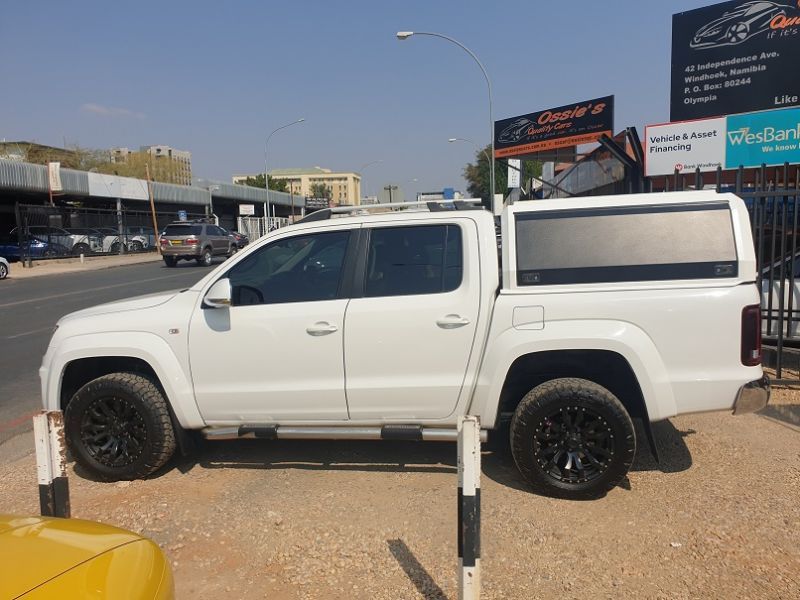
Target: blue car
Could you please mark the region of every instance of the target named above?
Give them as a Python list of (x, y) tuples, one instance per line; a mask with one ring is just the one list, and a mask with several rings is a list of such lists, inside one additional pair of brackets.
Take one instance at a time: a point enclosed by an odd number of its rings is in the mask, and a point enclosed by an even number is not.
[(21, 260), (21, 255), (37, 258), (63, 256), (69, 255), (69, 249), (59, 244), (42, 240), (32, 236), (28, 236), (23, 242), (22, 247), (22, 254), (20, 251), (20, 245), (16, 235), (0, 236), (0, 255), (10, 261)]

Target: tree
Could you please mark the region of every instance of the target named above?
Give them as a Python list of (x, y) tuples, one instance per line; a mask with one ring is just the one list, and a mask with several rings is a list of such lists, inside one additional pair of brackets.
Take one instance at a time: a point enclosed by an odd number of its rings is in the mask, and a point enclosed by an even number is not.
[[(248, 177), (241, 184), (252, 187), (255, 187), (265, 189), (265, 179), (264, 174), (259, 174), (254, 177)], [(272, 190), (282, 192), (288, 192), (287, 180), (277, 180), (270, 176), (269, 177), (269, 189)]]
[[(491, 152), (491, 145), (476, 151), (475, 163), (469, 163), (465, 166), (463, 174), (467, 182), (467, 191), (472, 198), (481, 198), (486, 205), (490, 200), (489, 188), (490, 184), (490, 164), (488, 156)], [(495, 192), (505, 194), (507, 189), (507, 162), (495, 160)], [(523, 161), (521, 179), (523, 186), (527, 188), (530, 178), (541, 176), (541, 163), (537, 161)]]
[(332, 198), (332, 188), (328, 186), (323, 183), (313, 183), (310, 187), (310, 196), (314, 198), (325, 198), (329, 200)]

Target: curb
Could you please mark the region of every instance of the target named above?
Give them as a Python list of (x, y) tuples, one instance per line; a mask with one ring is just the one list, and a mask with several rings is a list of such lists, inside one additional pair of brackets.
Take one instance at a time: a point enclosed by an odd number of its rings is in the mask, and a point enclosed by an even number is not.
[(20, 262), (12, 263), (12, 267), (9, 272), (8, 279), (20, 280), (38, 277), (103, 270), (118, 267), (141, 265), (151, 262), (157, 262), (161, 260), (160, 254), (137, 256), (135, 260), (127, 260), (121, 263), (110, 257), (95, 257), (81, 264), (79, 259), (55, 259), (59, 262), (47, 262), (43, 264), (34, 263), (32, 268), (22, 268)]

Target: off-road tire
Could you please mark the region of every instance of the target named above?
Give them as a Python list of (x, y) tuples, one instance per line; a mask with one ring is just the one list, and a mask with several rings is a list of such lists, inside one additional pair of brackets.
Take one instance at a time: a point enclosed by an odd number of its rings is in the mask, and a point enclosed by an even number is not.
[(200, 266), (211, 267), (213, 260), (213, 256), (211, 248), (205, 248), (201, 256), (196, 259), (198, 265)]
[[(591, 381), (577, 378), (561, 378), (546, 382), (534, 388), (522, 399), (513, 416), (510, 428), (511, 451), (519, 471), (537, 492), (557, 497), (575, 499), (589, 499), (602, 496), (622, 481), (633, 463), (636, 447), (635, 431), (631, 418), (622, 404), (609, 390)], [(560, 461), (567, 460), (570, 465), (577, 463), (570, 459), (570, 452), (588, 465), (592, 472), (582, 469), (583, 478), (575, 467), (561, 469), (552, 462), (560, 451)], [(588, 454), (595, 460), (602, 456), (597, 464), (590, 463)], [(580, 425), (576, 425), (578, 418), (569, 417), (580, 413)], [(565, 416), (572, 427), (564, 426)]]
[(177, 265), (178, 259), (172, 256), (163, 256), (163, 259), (167, 267), (174, 267)]
[[(91, 381), (78, 390), (69, 402), (64, 413), (67, 448), (77, 463), (92, 475), (104, 481), (112, 481), (142, 479), (162, 467), (172, 456), (176, 447), (176, 436), (171, 420), (167, 402), (158, 387), (147, 376), (126, 372), (120, 372), (102, 376)], [(96, 457), (89, 445), (84, 440), (90, 415), (104, 402), (120, 403), (132, 411), (142, 433), (139, 449), (127, 460), (126, 464), (112, 465)]]

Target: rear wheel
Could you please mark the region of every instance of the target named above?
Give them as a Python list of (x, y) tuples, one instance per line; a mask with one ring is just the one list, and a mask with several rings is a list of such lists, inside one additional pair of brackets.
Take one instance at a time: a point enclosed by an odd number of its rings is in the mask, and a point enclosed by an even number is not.
[(133, 240), (130, 245), (132, 253), (133, 252), (139, 252), (143, 251), (144, 248), (142, 242), (138, 240)]
[(228, 253), (228, 257), (231, 257), (238, 252), (238, 247), (234, 244), (235, 245), (231, 245), (231, 246)]
[(610, 391), (591, 381), (574, 378), (564, 378), (549, 381), (531, 390), (518, 405), (511, 423), (510, 437), (512, 454), (521, 473), (536, 490), (552, 495), (576, 499), (600, 497), (614, 487), (625, 477), (634, 459), (636, 444), (633, 424), (623, 405)]
[(196, 259), (198, 265), (208, 267), (212, 265), (213, 254), (210, 248), (205, 248), (201, 256)]
[(164, 256), (163, 259), (167, 267), (174, 267), (176, 266), (178, 261), (175, 257), (171, 256)]
[(8, 275), (9, 269), (7, 265), (3, 262), (0, 262), (0, 280), (5, 279)]
[(155, 384), (147, 377), (132, 373), (114, 373), (97, 378), (84, 385), (72, 398), (65, 410), (65, 433), (68, 447), (75, 461), (92, 474), (104, 480), (127, 480), (144, 478), (165, 464), (174, 453), (176, 440), (166, 400)]
[(119, 254), (120, 248), (121, 247), (120, 242), (113, 242), (110, 247), (109, 252), (112, 254)]

